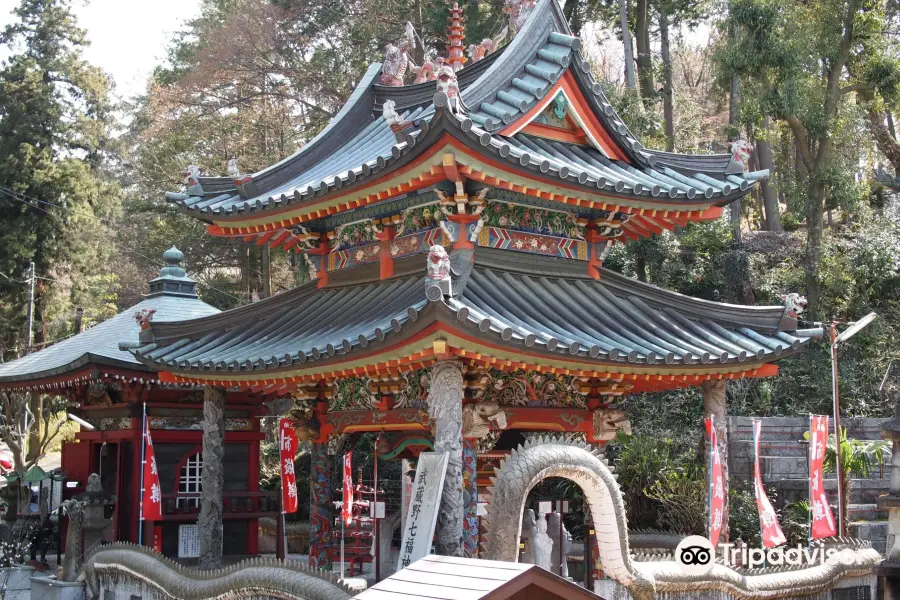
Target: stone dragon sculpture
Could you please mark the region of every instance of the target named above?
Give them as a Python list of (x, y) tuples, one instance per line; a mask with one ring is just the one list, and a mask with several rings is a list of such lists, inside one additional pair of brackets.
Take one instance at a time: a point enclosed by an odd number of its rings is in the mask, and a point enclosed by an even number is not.
[(122, 542), (100, 546), (87, 556), (81, 577), (86, 581), (90, 597), (98, 600), (106, 589), (131, 588), (132, 594), (155, 600), (237, 600), (242, 598), (292, 600), (347, 600), (357, 593), (340, 583), (338, 576), (291, 561), (282, 561), (270, 558), (250, 559), (225, 568), (207, 571), (188, 568), (166, 558), (147, 547)]
[(511, 454), (496, 471), (489, 493), (488, 514), (482, 520), (484, 532), (481, 557), (491, 560), (517, 562), (518, 544), (524, 506), (528, 493), (538, 482), (550, 477), (565, 477), (580, 486), (593, 516), (599, 547), (599, 560), (605, 572), (636, 600), (649, 600), (681, 593), (688, 597), (697, 597), (697, 592), (709, 591), (704, 597), (718, 598), (762, 599), (796, 597), (824, 593), (840, 579), (868, 576), (881, 557), (877, 551), (864, 547), (850, 547), (849, 560), (793, 570), (765, 569), (745, 573), (717, 563), (709, 574), (695, 577), (686, 573), (671, 559), (640, 563), (631, 556), (623, 496), (609, 466), (599, 451), (584, 443), (571, 443), (551, 437), (541, 437), (530, 440)]

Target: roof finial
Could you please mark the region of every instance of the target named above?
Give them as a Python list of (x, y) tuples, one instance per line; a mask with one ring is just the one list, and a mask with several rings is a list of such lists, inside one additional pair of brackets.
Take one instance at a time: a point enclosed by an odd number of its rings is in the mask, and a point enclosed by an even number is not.
[(464, 52), (465, 49), (463, 45), (464, 33), (464, 28), (462, 24), (462, 11), (459, 7), (458, 3), (454, 2), (453, 6), (450, 10), (450, 18), (448, 40), (449, 38), (448, 57), (445, 62), (451, 66), (454, 71), (460, 70), (467, 61)]
[(196, 297), (196, 282), (188, 276), (181, 264), (186, 256), (174, 246), (163, 253), (163, 260), (167, 264), (160, 269), (159, 276), (150, 282), (150, 297), (158, 295), (174, 295)]
[(161, 269), (160, 276), (172, 275), (178, 277), (184, 277), (186, 274), (185, 270), (179, 265), (184, 259), (184, 255), (177, 247), (173, 246), (163, 253), (163, 259), (166, 263), (166, 266)]

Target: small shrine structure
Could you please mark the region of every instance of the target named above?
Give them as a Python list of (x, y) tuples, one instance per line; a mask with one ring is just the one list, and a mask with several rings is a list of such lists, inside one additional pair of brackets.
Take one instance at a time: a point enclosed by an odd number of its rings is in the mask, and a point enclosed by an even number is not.
[[(724, 207), (748, 194), (768, 172), (746, 172), (741, 153), (696, 156), (649, 150), (636, 139), (605, 96), (555, 0), (515, 3), (515, 38), (492, 53), (474, 52), (469, 63), (454, 54), (421, 83), (405, 84), (409, 43), (389, 46), (389, 62), (372, 65), (333, 122), (295, 154), (259, 172), (238, 178), (190, 175), (185, 191), (167, 194), (167, 199), (208, 224), (208, 233), (299, 254), (312, 282), (251, 305), (185, 323), (151, 321), (133, 355), (171, 384), (216, 386), (290, 398), (300, 439), (312, 441), (310, 564), (321, 567), (329, 562), (334, 516), (329, 479), (334, 457), (361, 432), (380, 432), (388, 444), (381, 456), (402, 457), (432, 448), (451, 453), (442, 512), (438, 524), (437, 553), (476, 555), (478, 546), (477, 508), (490, 468), (519, 442), (549, 432), (603, 444), (629, 425), (620, 400), (629, 394), (698, 386), (723, 412), (725, 380), (775, 375), (777, 360), (799, 352), (818, 331), (798, 329), (796, 298), (784, 306), (738, 306), (692, 298), (638, 282), (602, 267), (612, 245), (720, 217)], [(462, 25), (455, 10), (451, 26), (452, 47), (459, 49)]]
[[(197, 521), (200, 501), (203, 390), (198, 385), (161, 381), (156, 369), (137, 361), (129, 351), (119, 349), (120, 342), (138, 344), (138, 332), (151, 316), (162, 323), (208, 316), (220, 311), (198, 299), (195, 283), (180, 265), (185, 256), (174, 247), (162, 255), (166, 264), (149, 284), (149, 294), (136, 305), (107, 320), (55, 344), (0, 366), (0, 388), (9, 392), (64, 396), (68, 403), (67, 411), (83, 424), (74, 441), (63, 444), (61, 467), (75, 487), (64, 490), (64, 497), (71, 498), (86, 491), (90, 476), (97, 473), (103, 494), (119, 499), (110, 509), (107, 541), (138, 541), (143, 410), (144, 406), (154, 443), (163, 494), (163, 522), (145, 522), (144, 540), (169, 556), (183, 555), (178, 542), (191, 532), (180, 529)], [(257, 518), (278, 515), (277, 494), (259, 492), (259, 458), (261, 434), (258, 417), (267, 411), (259, 396), (243, 391), (226, 393), (225, 471), (225, 553), (240, 555), (257, 553)]]

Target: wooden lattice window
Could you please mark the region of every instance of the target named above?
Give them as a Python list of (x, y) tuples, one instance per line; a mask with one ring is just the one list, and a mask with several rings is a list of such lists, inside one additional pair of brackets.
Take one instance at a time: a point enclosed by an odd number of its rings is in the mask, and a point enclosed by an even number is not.
[[(202, 454), (198, 452), (183, 462), (179, 476), (178, 494), (198, 494), (201, 492)], [(180, 498), (176, 500), (177, 507), (186, 507), (199, 508), (200, 504), (200, 497)]]

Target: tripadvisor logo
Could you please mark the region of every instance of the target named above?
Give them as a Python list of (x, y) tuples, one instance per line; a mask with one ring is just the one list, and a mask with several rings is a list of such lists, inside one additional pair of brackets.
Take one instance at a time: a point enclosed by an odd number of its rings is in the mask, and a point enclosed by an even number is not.
[(752, 569), (767, 566), (805, 566), (845, 564), (849, 566), (855, 564), (856, 556), (853, 550), (817, 547), (810, 548), (799, 545), (793, 548), (782, 547), (770, 549), (738, 547), (730, 543), (721, 544), (715, 549), (707, 538), (695, 535), (683, 539), (675, 549), (674, 559), (684, 573), (692, 575), (706, 575), (711, 571), (718, 557), (724, 566), (731, 567), (738, 565)]

